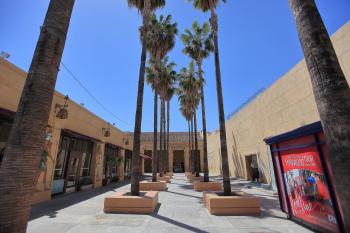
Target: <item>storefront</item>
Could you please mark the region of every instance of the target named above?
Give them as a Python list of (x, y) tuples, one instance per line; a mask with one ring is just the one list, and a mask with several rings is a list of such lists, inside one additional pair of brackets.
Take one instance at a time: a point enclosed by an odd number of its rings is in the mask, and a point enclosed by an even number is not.
[(316, 230), (324, 232), (341, 232), (342, 225), (337, 201), (333, 186), (328, 159), (328, 153), (321, 124), (317, 122), (277, 136), (265, 139), (265, 141), (270, 147), (272, 159), (280, 201), (282, 211), (288, 214), (292, 219), (300, 222)]
[(105, 147), (104, 161), (103, 176), (103, 185), (106, 185), (110, 183), (110, 182), (114, 182), (118, 181), (118, 166), (121, 161), (120, 158), (119, 153), (119, 149), (117, 146), (110, 144), (106, 144)]
[(54, 176), (52, 188), (52, 195), (56, 194), (68, 192), (74, 192), (79, 190), (81, 185), (88, 185), (92, 184), (92, 181), (90, 173), (91, 167), (91, 162), (93, 154), (93, 149), (94, 139), (68, 130), (62, 130), (60, 142), (55, 166), (54, 171)]

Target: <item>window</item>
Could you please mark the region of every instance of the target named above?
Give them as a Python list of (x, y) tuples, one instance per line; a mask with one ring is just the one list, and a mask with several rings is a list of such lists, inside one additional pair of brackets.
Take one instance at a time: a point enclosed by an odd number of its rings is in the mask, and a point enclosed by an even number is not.
[(58, 153), (57, 156), (56, 163), (54, 171), (54, 180), (63, 179), (64, 173), (64, 169), (68, 152), (69, 140), (69, 139), (65, 137), (61, 137), (61, 140)]

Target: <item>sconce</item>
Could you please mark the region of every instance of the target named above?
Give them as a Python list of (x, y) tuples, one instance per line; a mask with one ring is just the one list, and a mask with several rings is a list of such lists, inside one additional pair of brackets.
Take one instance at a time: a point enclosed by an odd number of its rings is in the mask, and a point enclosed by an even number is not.
[(55, 107), (56, 117), (60, 119), (68, 119), (68, 112), (67, 108), (68, 106), (67, 101), (69, 100), (69, 96), (67, 94), (64, 99), (65, 99), (65, 101), (63, 105), (59, 104), (56, 103)]
[(107, 128), (103, 127), (102, 130), (104, 137), (110, 137), (110, 125), (108, 122)]
[(129, 141), (128, 137), (123, 137), (123, 141), (125, 145), (129, 145)]

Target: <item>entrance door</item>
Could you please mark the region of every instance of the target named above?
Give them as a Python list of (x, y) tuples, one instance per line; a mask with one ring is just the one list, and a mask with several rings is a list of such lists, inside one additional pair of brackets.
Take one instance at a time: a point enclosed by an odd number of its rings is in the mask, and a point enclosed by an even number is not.
[(173, 153), (173, 172), (178, 173), (183, 173), (184, 171), (184, 151), (182, 150), (174, 150)]
[(69, 159), (67, 172), (66, 181), (66, 193), (78, 191), (77, 190), (79, 179), (79, 173), (81, 165), (81, 154), (71, 152), (70, 158)]

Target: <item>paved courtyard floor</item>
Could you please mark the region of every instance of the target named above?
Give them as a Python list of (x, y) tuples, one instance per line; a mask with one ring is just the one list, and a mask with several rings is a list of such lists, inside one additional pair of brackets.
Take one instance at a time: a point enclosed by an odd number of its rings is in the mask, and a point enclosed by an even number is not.
[(193, 191), (191, 184), (187, 182), (184, 174), (175, 174), (171, 184), (168, 184), (168, 191), (160, 193), (159, 198), (161, 203), (156, 213), (152, 215), (116, 214), (107, 214), (103, 213), (103, 202), (105, 197), (117, 191), (130, 190), (130, 185), (126, 183), (111, 185), (107, 187), (59, 196), (50, 201), (33, 206), (27, 232), (32, 233), (136, 233), (141, 232), (153, 233), (164, 232), (168, 233), (191, 232), (227, 232), (234, 233), (243, 232), (258, 233), (277, 232), (289, 233), (293, 232), (297, 233), (312, 232), (305, 228), (291, 221), (286, 219), (286, 215), (280, 211), (277, 195), (250, 186), (237, 180), (232, 182), (233, 189), (240, 190), (252, 194), (261, 198), (262, 202), (262, 215), (258, 217), (228, 216), (214, 216), (209, 214), (202, 204), (202, 193)]

